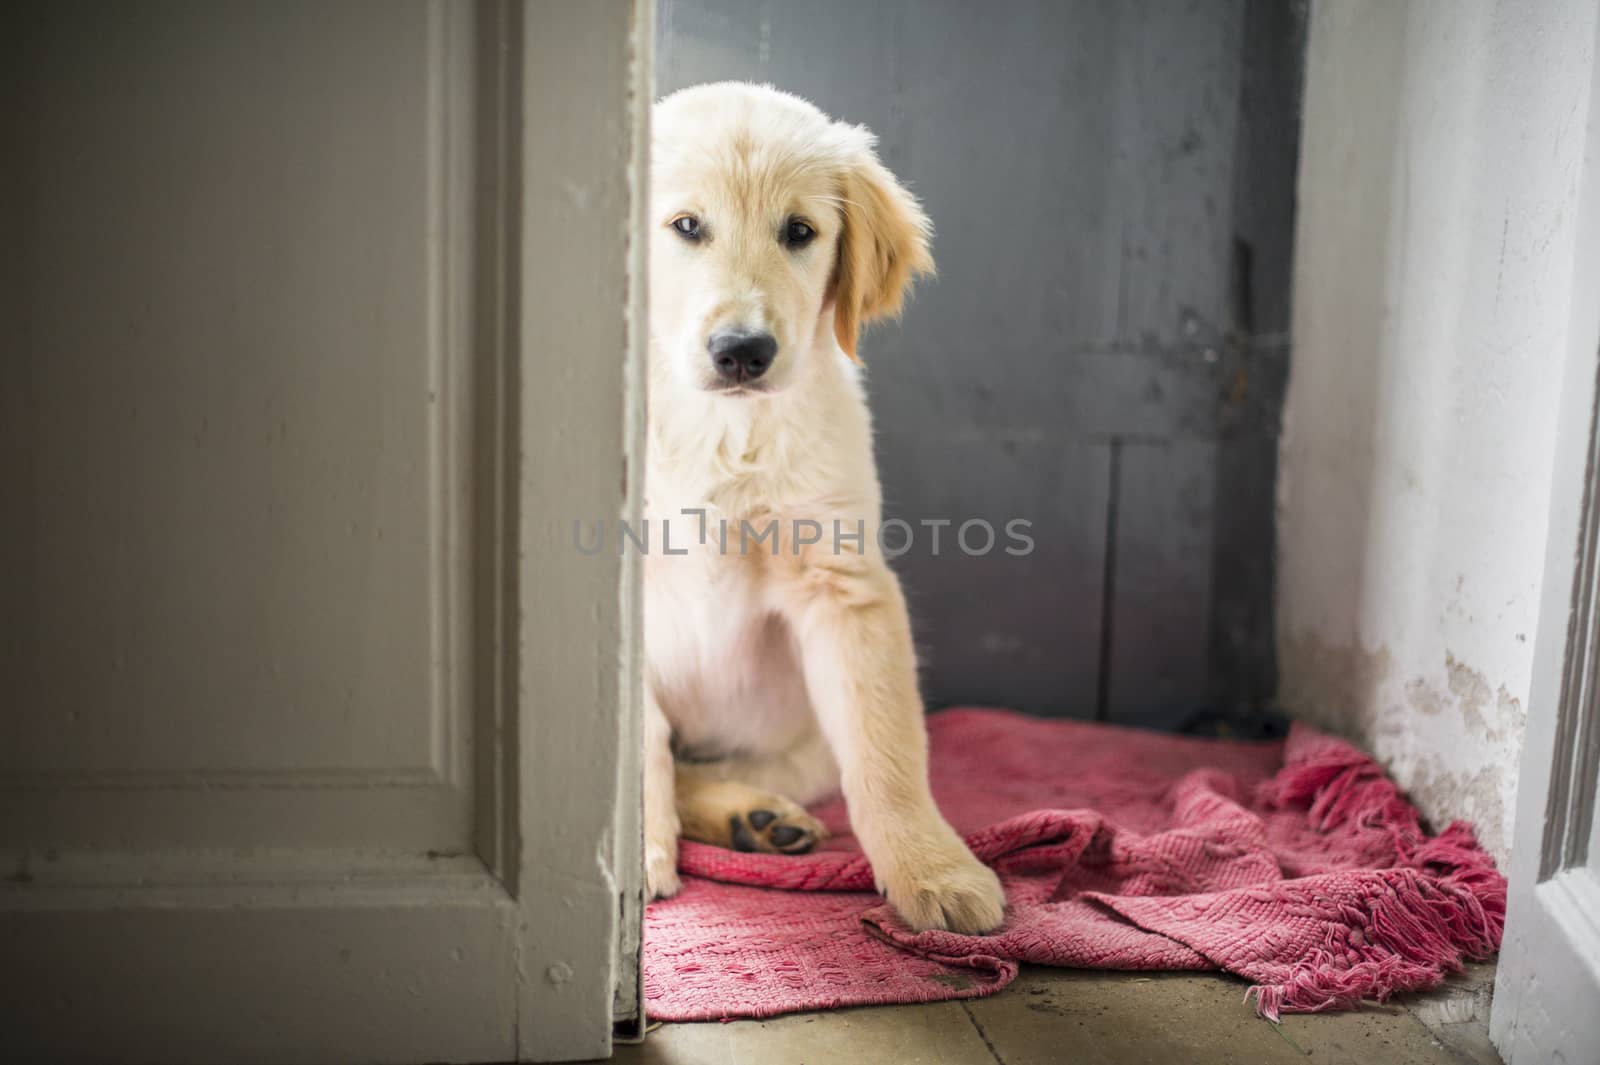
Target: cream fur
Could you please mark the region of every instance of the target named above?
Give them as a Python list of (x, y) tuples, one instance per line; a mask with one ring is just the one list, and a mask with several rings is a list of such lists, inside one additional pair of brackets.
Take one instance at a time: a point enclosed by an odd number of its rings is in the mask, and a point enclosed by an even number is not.
[[(685, 90), (656, 105), (653, 133), (648, 467), (645, 509), (656, 537), (645, 563), (646, 660), (646, 873), (653, 895), (675, 892), (678, 833), (726, 844), (731, 821), (760, 808), (807, 832), (819, 828), (798, 808), (842, 786), (854, 829), (890, 902), (913, 927), (987, 932), (1002, 923), (1004, 899), (996, 876), (974, 858), (936, 809), (927, 782), (927, 746), (909, 622), (900, 586), (875, 544), (881, 504), (867, 404), (854, 355), (861, 324), (897, 312), (914, 274), (931, 272), (927, 220), (913, 198), (879, 163), (865, 129), (831, 121), (810, 104), (769, 88), (724, 82)], [(706, 348), (708, 335), (726, 327), (771, 332), (779, 352), (754, 394), (719, 394)], [(770, 519), (779, 522), (779, 550), (737, 541), (741, 518), (761, 530)], [(818, 235), (804, 248), (786, 247), (779, 237), (790, 218), (805, 219)], [(721, 758), (695, 767), (674, 766), (673, 744)], [(793, 535), (796, 519), (820, 523), (822, 544), (801, 545)], [(670, 225), (685, 214), (699, 221), (702, 239), (686, 241)], [(864, 541), (833, 550), (834, 519), (848, 535), (862, 523)], [(706, 510), (708, 541), (702, 546), (692, 509)], [(661, 552), (661, 522), (672, 526), (673, 556)], [(731, 523), (726, 554), (718, 549), (720, 519)]]

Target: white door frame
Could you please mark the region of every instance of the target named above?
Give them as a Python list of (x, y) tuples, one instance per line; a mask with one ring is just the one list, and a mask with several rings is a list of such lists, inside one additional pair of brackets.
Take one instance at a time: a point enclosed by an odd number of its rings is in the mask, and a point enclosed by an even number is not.
[(1600, 78), (1592, 73), (1586, 113), (1575, 114), (1586, 132), (1575, 259), (1573, 269), (1563, 388), (1558, 420), (1542, 593), (1527, 724), (1518, 787), (1515, 845), (1510, 859), (1508, 914), (1491, 1011), (1491, 1037), (1508, 1065), (1592, 1060), (1600, 1045), (1600, 884), (1595, 872), (1600, 854), (1591, 853), (1597, 778), (1600, 774), (1600, 438), (1597, 434), (1597, 371), (1600, 367)]
[(645, 226), (649, 108), (652, 98), (653, 0), (563, 0), (522, 5), (520, 194), (521, 198), (520, 312), (517, 436), (519, 442), (518, 721), (514, 757), (520, 760), (518, 895), (529, 934), (519, 961), (519, 1054), (533, 1061), (610, 1055), (613, 1014), (620, 1030), (638, 1034), (644, 1024), (639, 964), (642, 929), (642, 574), (633, 553), (579, 555), (572, 536), (575, 521), (640, 517), (643, 499), (646, 320)]

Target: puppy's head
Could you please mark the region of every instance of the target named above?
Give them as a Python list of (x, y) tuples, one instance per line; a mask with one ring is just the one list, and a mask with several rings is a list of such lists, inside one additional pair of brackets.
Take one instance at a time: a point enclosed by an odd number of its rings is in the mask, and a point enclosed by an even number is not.
[(875, 158), (872, 135), (864, 128), (831, 121), (808, 102), (763, 86), (722, 82), (683, 90), (659, 102), (653, 116), (650, 259), (652, 355), (670, 379), (683, 387), (733, 396), (782, 392), (807, 372), (807, 359), (835, 357), (833, 341), (853, 359), (862, 324), (897, 313), (914, 276), (932, 272), (928, 221), (915, 200)]

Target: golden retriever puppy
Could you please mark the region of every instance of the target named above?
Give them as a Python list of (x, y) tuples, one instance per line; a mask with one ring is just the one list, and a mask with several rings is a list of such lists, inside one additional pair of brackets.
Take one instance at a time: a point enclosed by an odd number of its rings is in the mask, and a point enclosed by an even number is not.
[(986, 933), (1002, 924), (1004, 897), (996, 875), (973, 856), (939, 812), (929, 791), (926, 736), (910, 627), (901, 588), (879, 548), (880, 490), (856, 349), (862, 324), (898, 313), (913, 276), (932, 272), (928, 221), (916, 201), (877, 160), (868, 130), (831, 120), (805, 101), (767, 87), (725, 82), (686, 89), (655, 107), (651, 175), (649, 409), (646, 515), (658, 538), (645, 558), (646, 674), (646, 874), (651, 894), (676, 892), (678, 836), (737, 848), (794, 854), (812, 848), (824, 831), (801, 807), (842, 788), (853, 828), (874, 870), (878, 887), (912, 927)]

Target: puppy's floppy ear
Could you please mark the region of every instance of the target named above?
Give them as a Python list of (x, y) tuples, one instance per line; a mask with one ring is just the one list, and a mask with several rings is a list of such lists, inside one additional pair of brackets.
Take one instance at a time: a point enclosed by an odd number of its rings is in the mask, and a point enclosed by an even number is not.
[(836, 337), (844, 352), (858, 362), (857, 343), (862, 324), (898, 314), (914, 277), (935, 272), (929, 245), (931, 224), (914, 198), (877, 159), (868, 140), (856, 154), (854, 162), (846, 168), (842, 179), (843, 219), (833, 286)]

